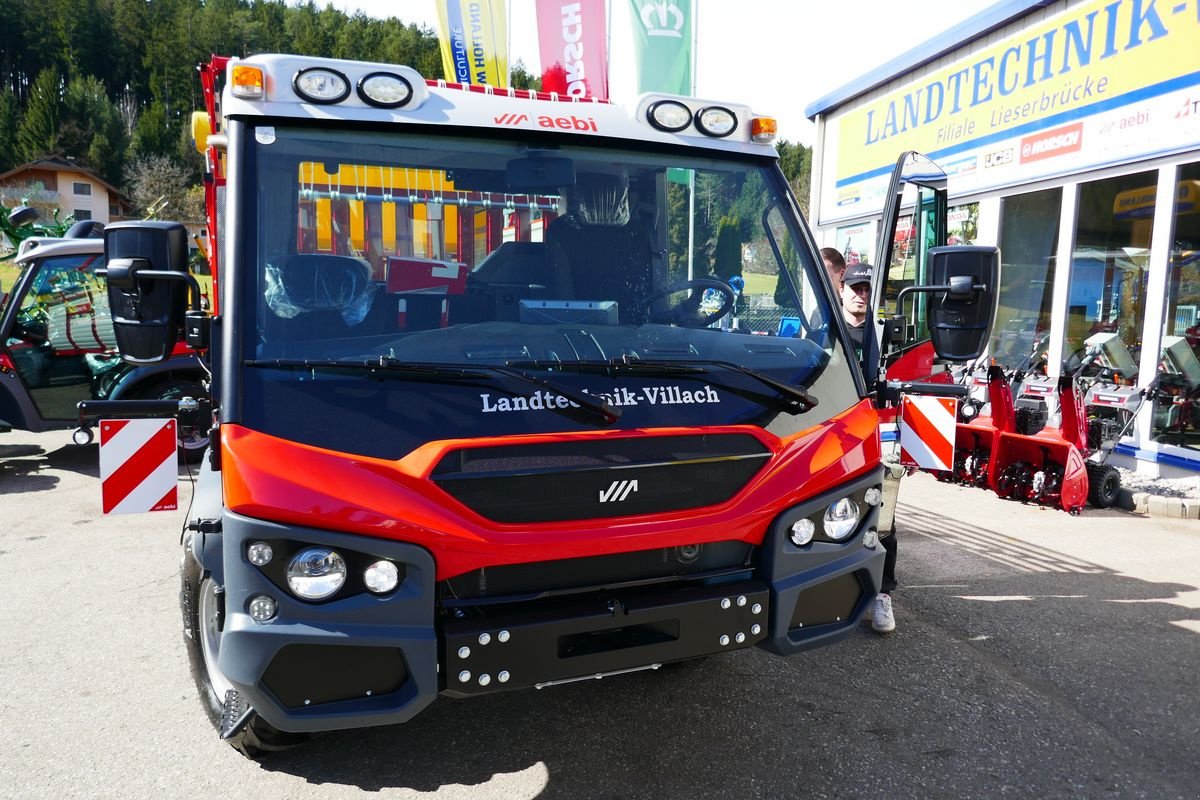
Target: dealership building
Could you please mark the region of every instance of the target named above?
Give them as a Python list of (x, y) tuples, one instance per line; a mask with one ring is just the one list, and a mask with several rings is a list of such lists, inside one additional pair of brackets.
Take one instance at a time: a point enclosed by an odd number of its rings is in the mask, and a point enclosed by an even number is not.
[(1099, 347), (1100, 360), (1126, 387), (1158, 386), (1150, 399), (1127, 398), (1126, 408), (1134, 412), (1112, 462), (1170, 476), (1200, 472), (1200, 7), (1192, 0), (1006, 0), (809, 105), (805, 111), (818, 127), (810, 212), (821, 245), (838, 247), (852, 259), (871, 260), (889, 174), (900, 152), (914, 149), (934, 159), (949, 175), (951, 242), (999, 246), (1002, 268), (999, 309), (989, 355), (1009, 368), (1020, 368), (1032, 352), (1046, 353), (1049, 375), (1076, 370), (1089, 346)]

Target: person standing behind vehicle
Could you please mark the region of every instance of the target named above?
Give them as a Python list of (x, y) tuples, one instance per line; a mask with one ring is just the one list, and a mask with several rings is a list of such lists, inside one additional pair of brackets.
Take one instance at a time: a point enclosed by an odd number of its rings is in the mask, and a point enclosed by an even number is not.
[(829, 275), (832, 284), (835, 290), (839, 290), (846, 267), (846, 263), (844, 258), (840, 252), (831, 247), (823, 247), (820, 251), (825, 267)]
[[(897, 586), (895, 571), (897, 548), (894, 517), (900, 479), (906, 471), (899, 465), (894, 452), (885, 452), (884, 505), (881, 509), (880, 540), (885, 550), (885, 560), (881, 589), (871, 607), (869, 616), (873, 630), (882, 633), (891, 633), (896, 627), (892, 604), (891, 594)], [(869, 309), (873, 271), (871, 265), (861, 262), (848, 268), (844, 273), (840, 294), (843, 316), (857, 355), (861, 360), (866, 323)]]
[(861, 359), (873, 272), (870, 265), (860, 262), (847, 269), (842, 276), (840, 296), (843, 318), (849, 330), (851, 340), (857, 355)]

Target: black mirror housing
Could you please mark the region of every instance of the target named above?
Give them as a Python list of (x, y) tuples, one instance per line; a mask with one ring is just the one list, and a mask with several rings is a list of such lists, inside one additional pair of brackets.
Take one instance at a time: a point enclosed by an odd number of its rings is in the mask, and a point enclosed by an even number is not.
[(168, 271), (187, 277), (188, 236), (186, 228), (177, 222), (122, 222), (107, 226), (104, 230), (109, 302), (117, 344), (123, 360), (137, 364), (158, 363), (169, 356), (179, 338), (185, 319), (188, 285), (184, 280), (167, 280), (138, 273)]
[(939, 358), (952, 361), (966, 361), (978, 358), (987, 346), (997, 309), (1000, 272), (1000, 254), (998, 248), (983, 246), (940, 246), (928, 250), (933, 284), (950, 289), (932, 294), (929, 307), (929, 331), (933, 346)]

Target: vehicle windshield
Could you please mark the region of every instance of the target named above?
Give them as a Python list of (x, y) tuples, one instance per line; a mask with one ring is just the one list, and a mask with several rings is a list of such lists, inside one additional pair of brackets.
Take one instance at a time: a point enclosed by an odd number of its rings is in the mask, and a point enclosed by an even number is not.
[[(306, 435), (283, 429), (279, 407), (328, 401), (331, 418), (346, 419), (355, 397), (372, 432), (381, 413), (396, 413), (390, 425), (423, 418), (398, 451), (438, 437), (588, 428), (596, 422), (529, 406), (539, 391), (512, 373), (517, 369), (564, 390), (603, 398), (625, 408), (616, 426), (750, 423), (776, 427), (781, 434), (811, 426), (858, 399), (819, 262), (772, 160), (691, 150), (649, 151), (556, 143), (552, 148), (490, 138), (260, 126), (249, 131), (257, 232), (244, 305), (246, 421), (293, 437)], [(469, 380), (423, 369), (380, 381), (381, 369), (297, 370), (296, 361), (370, 363), (470, 366)], [(761, 399), (769, 384), (723, 365), (733, 365), (810, 392), (820, 406), (803, 411)], [(337, 449), (394, 454), (397, 447), (369, 444), (340, 429), (305, 439)], [(706, 362), (696, 373), (665, 375), (667, 365)], [(666, 414), (661, 398), (688, 398)]]

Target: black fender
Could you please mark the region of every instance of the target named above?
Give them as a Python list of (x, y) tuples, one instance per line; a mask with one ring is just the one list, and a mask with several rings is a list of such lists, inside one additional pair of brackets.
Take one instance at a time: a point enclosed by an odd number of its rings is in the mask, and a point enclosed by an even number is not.
[(109, 400), (127, 399), (136, 396), (140, 388), (166, 378), (181, 377), (197, 380), (201, 379), (206, 375), (198, 357), (194, 355), (173, 356), (157, 364), (143, 365), (124, 370), (105, 398)]

